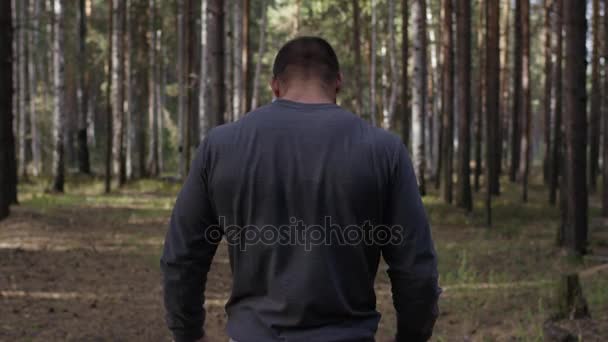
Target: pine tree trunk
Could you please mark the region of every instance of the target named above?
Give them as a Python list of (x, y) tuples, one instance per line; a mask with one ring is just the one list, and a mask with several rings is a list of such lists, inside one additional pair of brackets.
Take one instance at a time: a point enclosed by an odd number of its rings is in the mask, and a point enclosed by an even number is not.
[(243, 0), (242, 17), (242, 58), (242, 65), (243, 69), (242, 76), (242, 95), (241, 104), (242, 110), (245, 114), (250, 111), (251, 93), (251, 60), (250, 37), (250, 28), (249, 30), (250, 21), (249, 17), (250, 11), (250, 0)]
[(457, 114), (459, 118), (459, 148), (458, 153), (459, 175), (458, 179), (459, 185), (459, 197), (458, 202), (459, 206), (468, 212), (472, 211), (473, 207), (470, 180), (470, 134), (471, 112), (471, 5), (469, 0), (457, 0), (456, 23), (457, 30), (456, 35), (457, 50), (456, 65), (457, 78), (460, 85), (457, 94)]
[(554, 82), (553, 95), (553, 102), (552, 106), (554, 122), (553, 123), (553, 142), (551, 154), (550, 194), (549, 203), (555, 206), (557, 199), (557, 193), (560, 181), (560, 176), (563, 172), (562, 168), (563, 160), (562, 119), (562, 94), (563, 80), (562, 73), (563, 39), (563, 0), (555, 0), (555, 10), (552, 23), (552, 27), (554, 43), (555, 62), (553, 65), (552, 77)]
[(390, 88), (390, 95), (386, 112), (384, 125), (387, 130), (393, 130), (393, 119), (396, 106), (399, 83), (399, 76), (397, 70), (396, 41), (394, 25), (395, 26), (394, 20), (395, 12), (395, 0), (389, 0), (388, 25), (389, 25), (388, 32), (388, 48), (390, 68), (390, 77), (391, 81)]
[(355, 110), (358, 115), (362, 115), (363, 111), (363, 92), (362, 75), (361, 48), (360, 46), (361, 42), (360, 37), (361, 33), (360, 22), (360, 9), (359, 0), (352, 0), (353, 12), (353, 39), (352, 48), (354, 53), (355, 65), (356, 65), (354, 78), (355, 88)]
[(185, 147), (186, 113), (187, 112), (186, 103), (187, 99), (186, 88), (186, 71), (188, 68), (186, 58), (186, 12), (186, 0), (178, 0), (177, 7), (177, 38), (178, 42), (177, 47), (177, 69), (178, 91), (177, 97), (178, 111), (178, 125), (177, 129), (178, 143), (178, 178), (183, 179), (186, 174)]
[(373, 126), (376, 126), (376, 43), (377, 45), (376, 28), (377, 23), (376, 20), (376, 0), (371, 0), (371, 23), (370, 54), (370, 93), (369, 110), (370, 120)]
[(543, 179), (545, 184), (550, 184), (551, 153), (552, 148), (551, 133), (551, 96), (553, 87), (552, 72), (553, 67), (552, 54), (552, 44), (551, 39), (552, 35), (551, 26), (551, 16), (553, 9), (553, 0), (544, 0), (544, 9), (545, 13), (544, 24), (544, 89), (543, 105), (544, 125), (544, 147), (545, 147), (543, 163)]
[(39, 177), (41, 170), (41, 150), (37, 108), (36, 106), (37, 90), (37, 66), (40, 60), (36, 58), (37, 54), (37, 49), (39, 41), (40, 0), (30, 0), (30, 8), (31, 32), (29, 35), (28, 78), (30, 98), (29, 104), (31, 145), (32, 167), (32, 174)]
[(113, 130), (112, 96), (113, 68), (113, 43), (112, 43), (114, 35), (114, 15), (113, 11), (114, 5), (113, 1), (121, 1), (119, 0), (108, 0), (108, 23), (107, 21), (108, 28), (108, 45), (106, 93), (106, 144), (105, 167), (105, 176), (104, 180), (106, 193), (110, 193), (111, 189), (112, 170)]
[[(602, 110), (603, 117), (602, 124), (603, 128), (602, 151), (602, 217), (608, 217), (608, 97), (605, 92), (602, 98), (603, 106), (603, 112)], [(608, 9), (608, 0), (604, 0), (604, 11), (603, 21), (604, 37), (608, 37), (608, 12), (605, 10)], [(608, 63), (604, 63), (604, 80), (603, 78), (604, 91), (608, 92)], [(604, 43), (603, 48), (604, 49), (603, 54), (606, 61), (608, 61), (608, 44)]]
[(64, 144), (65, 120), (65, 95), (64, 34), (64, 16), (65, 0), (54, 0), (54, 8), (53, 23), (54, 29), (53, 46), (54, 94), (53, 139), (53, 161), (52, 169), (53, 179), (52, 190), (56, 192), (64, 192)]
[(565, 1), (564, 15), (566, 48), (564, 73), (565, 87), (564, 98), (566, 137), (566, 143), (567, 147), (566, 154), (567, 199), (568, 213), (566, 222), (564, 242), (566, 247), (571, 251), (577, 254), (585, 254), (587, 249), (588, 210), (587, 177), (587, 160), (586, 156), (587, 138), (587, 118), (584, 114), (586, 110), (586, 36), (587, 30), (586, 7), (586, 1)]
[(202, 142), (205, 138), (212, 125), (210, 118), (209, 103), (208, 97), (209, 93), (208, 72), (209, 68), (208, 45), (208, 0), (201, 0), (201, 20), (200, 24), (201, 46), (201, 57), (199, 89), (199, 140)]
[(135, 5), (133, 0), (124, 0), (128, 3), (126, 4), (125, 47), (126, 51), (125, 62), (125, 79), (126, 107), (125, 111), (126, 117), (126, 131), (125, 154), (126, 178), (130, 180), (135, 177), (135, 167), (136, 125), (137, 125), (135, 107), (135, 65), (134, 61), (135, 45), (134, 41), (135, 35), (135, 25), (133, 16)]
[(411, 109), (409, 99), (409, 91), (410, 87), (409, 80), (409, 48), (408, 50), (409, 42), (409, 0), (402, 0), (402, 69), (401, 85), (402, 97), (401, 103), (403, 112), (402, 115), (401, 125), (402, 135), (402, 139), (405, 145), (409, 148), (410, 144), (411, 118)]
[(87, 122), (88, 84), (87, 86), (88, 79), (86, 65), (87, 65), (86, 44), (87, 25), (86, 10), (86, 0), (79, 0), (78, 21), (78, 82), (77, 96), (78, 100), (78, 129), (77, 134), (78, 156), (78, 167), (80, 172), (88, 174), (91, 173), (89, 159), (89, 154), (87, 138)]
[(425, 133), (427, 85), (427, 40), (426, 17), (426, 0), (415, 0), (413, 3), (414, 29), (414, 63), (412, 95), (412, 132), (413, 160), (417, 175), (419, 188), (421, 195), (425, 195), (426, 191), (425, 186), (425, 169), (426, 163), (425, 156)]
[(225, 77), (224, 73), (225, 69), (224, 62), (224, 39), (225, 35), (224, 28), (224, 0), (208, 0), (208, 12), (209, 10), (207, 36), (209, 65), (213, 65), (213, 68), (208, 68), (209, 88), (209, 105), (210, 113), (216, 116), (213, 119), (213, 125), (219, 125), (224, 123), (224, 116), (226, 109), (226, 104)]
[[(256, 64), (253, 81), (252, 90), (252, 97), (250, 109), (254, 109), (258, 107), (259, 97), (259, 92), (261, 73), (262, 63), (262, 59), (265, 51), (266, 45), (266, 39), (265, 34), (267, 27), (267, 6), (266, 1), (262, 1), (261, 5), (262, 11), (260, 27), (259, 34), (257, 59)], [(361, 74), (359, 70), (356, 73), (356, 77), (360, 77), (356, 84), (360, 85), (360, 78)], [(359, 87), (356, 92), (361, 93), (361, 89)], [(360, 62), (360, 49), (358, 58)], [(357, 112), (360, 114), (360, 107)], [(354, 0), (356, 4), (358, 0)]]
[(158, 125), (157, 130), (158, 141), (157, 145), (158, 153), (157, 151), (158, 159), (158, 174), (161, 175), (164, 171), (164, 138), (165, 105), (165, 96), (164, 92), (166, 81), (165, 65), (164, 60), (165, 53), (163, 40), (162, 21), (162, 15), (157, 18), (160, 21), (158, 26), (162, 29), (157, 30), (156, 35), (156, 50), (157, 62), (155, 67), (156, 79), (154, 86), (155, 95), (157, 99), (157, 107), (156, 112)]
[(233, 1), (223, 1), (223, 12), (224, 28), (225, 30), (223, 39), (224, 49), (224, 61), (222, 65), (225, 67), (224, 74), (224, 97), (225, 103), (224, 107), (226, 111), (224, 115), (226, 122), (236, 121), (236, 115), (233, 111), (233, 92), (234, 86), (233, 82), (234, 64), (234, 59), (233, 44), (234, 39), (233, 30), (234, 27), (232, 18), (235, 14), (233, 12)]
[(511, 161), (509, 177), (511, 182), (516, 182), (520, 166), (521, 152), (521, 126), (520, 122), (523, 103), (522, 80), (523, 57), (522, 50), (523, 41), (522, 4), (521, 0), (515, 0), (515, 18), (514, 29), (515, 27), (513, 59), (514, 63), (513, 74), (513, 102), (511, 120), (512, 127), (511, 130)]
[(453, 36), (453, 25), (452, 21), (453, 13), (453, 5), (451, 0), (442, 0), (442, 53), (443, 63), (442, 67), (443, 77), (443, 97), (442, 101), (443, 107), (442, 123), (443, 129), (443, 136), (441, 156), (443, 160), (443, 182), (441, 182), (441, 191), (443, 200), (447, 203), (452, 203), (453, 195), (453, 163), (454, 119), (454, 59)]
[(235, 122), (243, 116), (243, 107), (241, 102), (243, 98), (243, 60), (242, 56), (243, 50), (243, 39), (242, 35), (243, 31), (243, 24), (242, 20), (243, 14), (243, 0), (235, 0), (233, 3), (233, 31), (233, 76), (233, 92), (232, 96), (233, 106), (233, 114)]
[(597, 176), (599, 168), (599, 155), (601, 116), (601, 101), (600, 70), (600, 11), (599, 0), (593, 0), (592, 15), (592, 25), (593, 45), (591, 67), (592, 67), (591, 84), (589, 123), (590, 127), (589, 134), (589, 192), (594, 193), (597, 187)]
[(499, 41), (500, 30), (499, 23), (499, 5), (497, 1), (487, 1), (486, 4), (486, 71), (486, 87), (485, 91), (486, 101), (486, 113), (487, 117), (486, 124), (486, 200), (487, 222), (488, 227), (492, 225), (491, 205), (492, 185), (492, 180), (495, 176), (497, 171), (496, 168), (497, 164), (494, 158), (497, 157), (495, 141), (497, 125), (495, 124), (498, 120), (500, 84), (500, 65), (499, 56), (500, 52)]
[(27, 137), (28, 115), (30, 96), (28, 80), (28, 36), (30, 35), (27, 28), (29, 24), (28, 11), (29, 0), (18, 0), (18, 7), (19, 18), (18, 23), (18, 45), (19, 47), (18, 54), (19, 94), (18, 146), (18, 175), (23, 178), (27, 178)]
[(158, 132), (159, 104), (156, 88), (158, 82), (157, 61), (158, 58), (157, 53), (158, 40), (157, 33), (157, 9), (156, 0), (149, 0), (149, 26), (148, 33), (149, 39), (148, 54), (148, 58), (150, 62), (148, 69), (148, 95), (149, 99), (148, 104), (149, 108), (148, 151), (147, 174), (152, 177), (157, 177), (159, 174), (159, 136)]
[(501, 42), (502, 49), (501, 64), (501, 89), (499, 103), (500, 101), (500, 109), (499, 114), (500, 120), (497, 124), (497, 129), (499, 132), (497, 143), (499, 150), (499, 159), (496, 161), (497, 165), (497, 174), (494, 180), (495, 195), (499, 195), (500, 191), (500, 186), (499, 177), (502, 173), (503, 169), (503, 163), (507, 166), (509, 157), (508, 151), (509, 143), (509, 127), (510, 121), (509, 108), (509, 102), (511, 93), (510, 84), (510, 71), (512, 55), (510, 45), (511, 29), (510, 31), (512, 13), (511, 9), (512, 1), (504, 1), (504, 14), (502, 17), (502, 34), (503, 38)]
[(477, 193), (480, 189), (480, 179), (482, 172), (482, 165), (483, 123), (485, 100), (485, 82), (486, 78), (485, 71), (485, 54), (486, 54), (484, 38), (484, 20), (485, 4), (483, 0), (479, 1), (479, 13), (477, 41), (478, 53), (477, 91), (478, 94), (476, 103), (475, 136), (475, 161), (474, 188)]
[(532, 117), (531, 108), (530, 69), (530, 4), (529, 0), (521, 0), (522, 30), (522, 96), (522, 109), (521, 113), (525, 130), (522, 139), (523, 160), (522, 171), (523, 189), (522, 198), (523, 202), (527, 202), (528, 198), (528, 193), (529, 173), (531, 158), (531, 129)]
[(113, 3), (113, 15), (112, 62), (113, 66), (112, 71), (112, 97), (113, 129), (113, 143), (112, 148), (113, 170), (114, 174), (118, 176), (118, 183), (120, 187), (125, 183), (126, 179), (125, 157), (124, 150), (124, 124), (125, 120), (124, 109), (125, 90), (124, 83), (125, 78), (124, 59), (125, 53), (124, 44), (125, 22), (125, 0), (115, 0)]
[(15, 158), (13, 128), (13, 55), (13, 5), (11, 1), (2, 1), (0, 4), (0, 115), (0, 221), (9, 215), (12, 198), (11, 193), (16, 185), (11, 183), (13, 182), (11, 166), (15, 164)]

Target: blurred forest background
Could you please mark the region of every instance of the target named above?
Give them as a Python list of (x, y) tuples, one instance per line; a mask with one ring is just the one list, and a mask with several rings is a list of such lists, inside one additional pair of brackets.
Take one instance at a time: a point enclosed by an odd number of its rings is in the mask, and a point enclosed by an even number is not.
[[(607, 340), (608, 324), (608, 146), (608, 0), (60, 0), (4, 0), (0, 6), (0, 221), (0, 339), (51, 340), (113, 339), (166, 340), (160, 297), (158, 258), (171, 206), (199, 142), (212, 127), (236, 120), (273, 99), (268, 87), (274, 55), (288, 39), (302, 35), (319, 35), (336, 48), (345, 82), (338, 103), (371, 123), (400, 135), (411, 153), (437, 245), (443, 295), (435, 340)], [(212, 339), (225, 339), (223, 307), (231, 282), (226, 251), (221, 250), (214, 263), (208, 286), (208, 330)], [(394, 334), (389, 283), (383, 268), (377, 278), (378, 309), (384, 314), (378, 337)]]

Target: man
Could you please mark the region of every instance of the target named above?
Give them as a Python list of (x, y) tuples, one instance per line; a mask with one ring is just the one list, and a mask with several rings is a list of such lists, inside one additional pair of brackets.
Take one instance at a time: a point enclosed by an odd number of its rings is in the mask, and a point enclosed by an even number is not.
[(213, 129), (200, 146), (187, 179), (177, 199), (166, 238), (161, 264), (164, 275), (164, 294), (168, 325), (177, 341), (192, 341), (202, 338), (205, 313), (203, 306), (206, 277), (222, 233), (226, 237), (233, 279), (232, 294), (226, 306), (228, 318), (227, 333), (235, 341), (373, 341), (380, 317), (375, 308), (374, 282), (381, 253), (387, 263), (397, 315), (397, 341), (423, 341), (430, 338), (437, 314), (438, 285), (436, 256), (425, 212), (418, 191), (414, 171), (405, 148), (398, 137), (371, 125), (335, 104), (342, 81), (337, 58), (331, 46), (322, 38), (302, 37), (288, 42), (279, 51), (274, 62), (271, 86), (276, 101), (250, 113), (241, 120)]

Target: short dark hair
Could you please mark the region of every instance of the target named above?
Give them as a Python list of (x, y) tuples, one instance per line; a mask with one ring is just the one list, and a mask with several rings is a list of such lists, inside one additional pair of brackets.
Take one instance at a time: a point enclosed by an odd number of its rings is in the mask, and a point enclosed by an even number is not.
[(340, 72), (339, 62), (336, 53), (330, 44), (325, 40), (319, 37), (303, 36), (291, 40), (281, 47), (275, 58), (273, 69), (273, 77), (284, 80), (288, 78), (292, 72), (297, 72), (306, 77), (312, 76), (320, 78), (323, 82), (331, 82), (336, 80)]

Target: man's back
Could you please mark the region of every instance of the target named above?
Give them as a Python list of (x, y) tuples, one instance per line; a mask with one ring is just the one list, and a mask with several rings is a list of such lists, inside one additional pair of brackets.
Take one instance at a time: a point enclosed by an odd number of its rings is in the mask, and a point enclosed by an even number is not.
[[(404, 166), (402, 158), (405, 150), (397, 137), (369, 124), (334, 104), (303, 104), (280, 99), (251, 113), (239, 121), (213, 129), (200, 149), (192, 168), (200, 168), (212, 213), (209, 222), (227, 236), (234, 289), (227, 305), (229, 336), (238, 341), (286, 340), (291, 341), (322, 340), (327, 341), (372, 340), (380, 317), (375, 308), (374, 281), (381, 252), (387, 256), (395, 255), (395, 266), (412, 264), (415, 248), (412, 244), (408, 250), (394, 252), (416, 237), (408, 229), (424, 229), (420, 253), (427, 254), (430, 262), (418, 273), (433, 276), (436, 266), (428, 229), (409, 162)], [(406, 185), (408, 190), (399, 194), (403, 213), (394, 213), (393, 190), (396, 180)], [(184, 204), (184, 211), (202, 211), (197, 201)], [(393, 219), (405, 213), (408, 222)]]
[(381, 255), (387, 263), (397, 317), (397, 341), (416, 341), (429, 339), (437, 314), (437, 262), (428, 224), (409, 157), (399, 138), (369, 124), (335, 104), (342, 82), (338, 59), (328, 42), (318, 37), (299, 37), (285, 44), (275, 58), (271, 88), (276, 101), (249, 114), (237, 122), (214, 128), (201, 144), (184, 185), (176, 201), (161, 260), (168, 325), (177, 341), (194, 341), (204, 335), (204, 289), (211, 262), (223, 235), (228, 242), (233, 284), (231, 297), (227, 304), (228, 333), (235, 341), (373, 341), (379, 319), (373, 285)]

